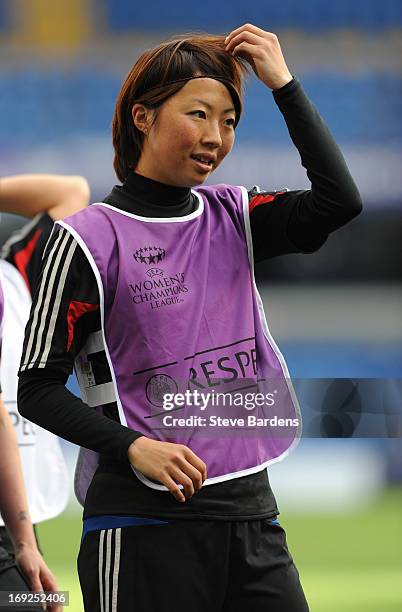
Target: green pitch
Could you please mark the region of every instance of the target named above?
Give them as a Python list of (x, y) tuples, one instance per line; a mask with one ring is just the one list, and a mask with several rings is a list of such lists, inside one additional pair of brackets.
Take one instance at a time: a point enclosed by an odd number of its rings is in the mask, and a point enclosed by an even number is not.
[[(287, 531), (288, 544), (299, 570), (301, 578), (312, 612), (400, 612), (402, 608), (402, 489), (395, 489), (386, 492), (374, 505), (359, 514), (345, 515), (315, 515), (301, 516), (280, 514), (280, 521)], [(70, 591), (70, 605), (65, 612), (83, 612), (82, 601), (76, 573), (76, 557), (79, 546), (81, 525), (78, 517), (65, 515), (41, 525), (38, 530), (41, 545), (49, 565), (57, 577), (60, 589)]]
[(342, 516), (280, 516), (287, 532), (288, 544), (299, 570), (301, 578), (312, 612), (400, 612), (402, 608), (402, 488), (389, 491), (371, 507), (361, 513)]

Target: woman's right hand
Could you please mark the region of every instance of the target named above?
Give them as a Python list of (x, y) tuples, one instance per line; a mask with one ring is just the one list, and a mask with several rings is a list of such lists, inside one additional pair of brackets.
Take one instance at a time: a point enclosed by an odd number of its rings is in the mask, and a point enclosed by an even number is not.
[[(132, 466), (149, 478), (161, 482), (173, 495), (177, 501), (184, 502), (200, 489), (207, 476), (205, 463), (185, 445), (155, 440), (142, 436), (132, 443), (128, 450), (128, 458)], [(183, 484), (185, 496), (179, 486)]]

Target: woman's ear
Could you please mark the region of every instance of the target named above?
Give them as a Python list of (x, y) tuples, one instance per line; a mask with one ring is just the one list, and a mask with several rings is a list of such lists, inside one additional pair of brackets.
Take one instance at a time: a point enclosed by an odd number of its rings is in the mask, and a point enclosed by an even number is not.
[(152, 113), (151, 109), (146, 108), (143, 104), (136, 103), (132, 108), (132, 115), (133, 121), (138, 130), (142, 132), (147, 136), (151, 125)]

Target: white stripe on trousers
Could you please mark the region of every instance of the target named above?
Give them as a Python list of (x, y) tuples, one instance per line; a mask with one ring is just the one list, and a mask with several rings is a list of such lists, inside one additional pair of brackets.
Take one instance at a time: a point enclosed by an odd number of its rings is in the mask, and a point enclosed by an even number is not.
[(111, 545), (112, 529), (107, 530), (106, 543), (106, 554), (105, 575), (105, 579), (104, 583), (105, 587), (105, 612), (109, 612), (109, 599), (110, 577), (111, 551)]
[[(115, 529), (101, 530), (100, 534), (99, 545), (98, 576), (99, 586), (100, 612), (117, 612), (118, 588), (118, 583), (120, 563), (121, 541), (121, 527)], [(113, 561), (111, 556), (113, 536), (115, 545), (114, 557)], [(112, 587), (111, 608), (110, 605), (110, 585)], [(106, 552), (105, 549), (105, 532), (106, 534)], [(105, 568), (103, 568), (104, 562), (105, 557)], [(112, 580), (109, 578), (112, 574)]]
[(119, 572), (120, 562), (121, 538), (121, 528), (117, 528), (115, 531), (115, 544), (114, 567), (113, 575), (112, 596), (112, 607), (111, 612), (117, 612), (118, 583)]
[(104, 607), (103, 584), (103, 558), (104, 540), (105, 530), (101, 530), (100, 534), (99, 547), (99, 555), (98, 570), (99, 586), (100, 608), (100, 612), (104, 612)]

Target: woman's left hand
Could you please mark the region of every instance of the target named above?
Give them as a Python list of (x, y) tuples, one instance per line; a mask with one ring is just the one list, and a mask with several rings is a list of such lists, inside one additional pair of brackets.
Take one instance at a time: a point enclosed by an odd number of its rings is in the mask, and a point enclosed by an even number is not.
[(251, 66), (256, 76), (272, 90), (279, 89), (292, 80), (292, 76), (287, 66), (281, 50), (278, 38), (274, 33), (265, 31), (251, 24), (246, 24), (230, 32), (225, 40), (226, 50), (231, 53), (245, 58)]
[[(25, 543), (16, 547), (15, 558), (20, 569), (29, 583), (32, 591), (37, 593), (46, 592), (56, 592), (58, 588), (56, 580), (44, 561), (36, 545), (30, 545)], [(60, 603), (56, 603), (46, 605), (42, 605), (43, 609), (50, 610), (53, 612), (62, 612), (63, 607)]]

